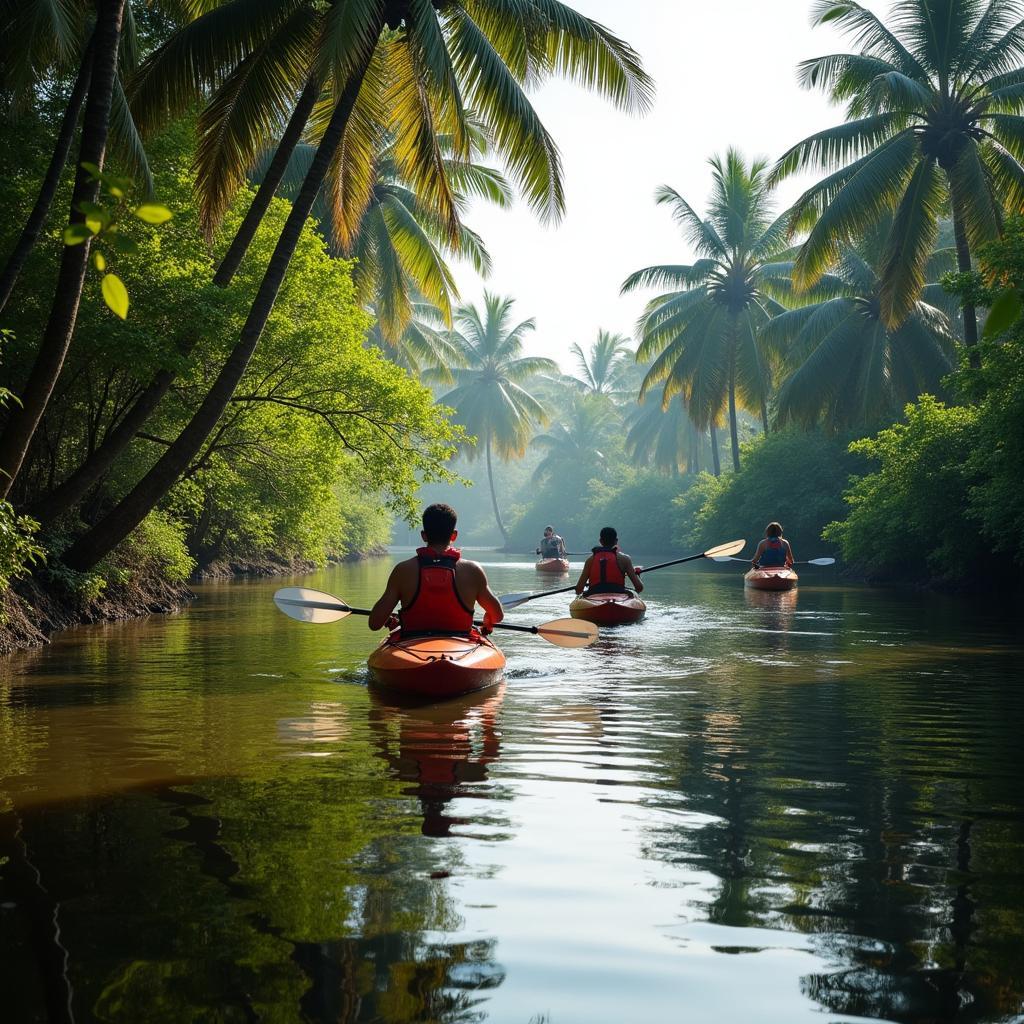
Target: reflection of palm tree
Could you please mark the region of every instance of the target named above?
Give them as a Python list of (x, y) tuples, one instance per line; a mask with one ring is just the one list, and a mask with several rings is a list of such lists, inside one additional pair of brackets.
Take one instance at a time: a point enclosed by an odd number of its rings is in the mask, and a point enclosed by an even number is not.
[[(837, 264), (813, 291), (817, 300), (774, 317), (761, 331), (761, 338), (792, 370), (778, 393), (778, 422), (792, 420), (808, 426), (821, 421), (835, 431), (897, 417), (903, 407), (923, 393), (940, 391), (942, 378), (952, 370), (954, 343), (948, 315), (951, 300), (939, 283), (928, 284), (897, 327), (888, 327), (882, 313), (884, 250), (893, 225), (887, 217), (855, 244), (837, 243)], [(932, 281), (949, 268), (947, 254), (939, 254), (931, 260)]]
[(522, 386), (537, 374), (557, 371), (557, 365), (550, 358), (521, 358), (523, 339), (536, 326), (532, 318), (510, 327), (512, 300), (485, 292), (483, 312), (471, 304), (459, 308), (455, 316), (457, 329), (451, 336), (459, 352), (461, 366), (453, 371), (456, 386), (440, 398), (440, 403), (454, 408), (457, 422), (478, 440), (478, 445), (464, 450), (470, 461), (479, 456), (482, 447), (486, 460), (493, 511), (503, 538), (508, 536), (500, 514), (493, 480), (492, 451), (504, 459), (521, 457), (527, 446), (533, 426), (548, 420), (545, 408)]
[(545, 453), (532, 478), (536, 483), (555, 477), (571, 477), (583, 469), (590, 475), (606, 462), (604, 450), (609, 439), (609, 433), (614, 411), (605, 395), (593, 393), (572, 395), (570, 405), (563, 422), (556, 423), (545, 433), (536, 435), (529, 444)]
[(575, 356), (578, 375), (576, 379), (587, 391), (603, 394), (611, 394), (621, 389), (629, 368), (632, 351), (627, 337), (599, 329), (597, 338), (586, 353), (578, 343), (573, 343), (569, 350)]
[(623, 292), (651, 285), (677, 288), (649, 301), (639, 325), (642, 337), (637, 359), (654, 359), (642, 383), (641, 396), (661, 384), (664, 405), (679, 393), (685, 397), (689, 414), (703, 430), (714, 424), (727, 404), (732, 443), (734, 469), (739, 470), (738, 404), (760, 415), (766, 432), (769, 379), (757, 334), (771, 316), (783, 310), (770, 293), (787, 291), (787, 274), (772, 262), (784, 250), (784, 224), (771, 218), (771, 190), (767, 183), (767, 164), (759, 159), (747, 165), (737, 151), (729, 150), (724, 159), (712, 158), (713, 185), (708, 217), (702, 220), (676, 190), (664, 185), (655, 193), (658, 204), (668, 205), (699, 257), (692, 265), (655, 265), (628, 276), (622, 288)]

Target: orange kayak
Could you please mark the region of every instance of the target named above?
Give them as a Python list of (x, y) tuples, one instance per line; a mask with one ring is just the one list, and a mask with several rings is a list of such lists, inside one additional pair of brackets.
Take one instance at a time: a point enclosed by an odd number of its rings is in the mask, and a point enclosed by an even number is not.
[(631, 592), (625, 593), (609, 593), (579, 596), (570, 603), (570, 615), (574, 618), (581, 619), (603, 625), (615, 625), (635, 623), (644, 617), (646, 610), (646, 604)]
[(758, 569), (752, 569), (744, 575), (745, 585), (754, 589), (769, 591), (788, 591), (797, 585), (798, 575), (791, 567), (766, 567)]
[(461, 695), (493, 685), (502, 678), (506, 662), (503, 653), (488, 640), (448, 636), (432, 636), (403, 639), (396, 633), (380, 644), (369, 656), (368, 665), (372, 679), (377, 684), (399, 692), (424, 698), (444, 699)]
[(570, 564), (568, 560), (560, 558), (548, 558), (538, 561), (535, 565), (536, 571), (540, 572), (561, 574), (569, 572)]

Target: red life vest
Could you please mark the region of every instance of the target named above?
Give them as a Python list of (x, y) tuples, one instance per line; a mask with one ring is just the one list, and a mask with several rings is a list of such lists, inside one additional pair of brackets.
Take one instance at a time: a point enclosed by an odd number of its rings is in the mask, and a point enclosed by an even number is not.
[(473, 631), (473, 611), (462, 602), (455, 585), (455, 567), (462, 553), (451, 548), (440, 554), (428, 547), (417, 549), (419, 576), (416, 592), (408, 605), (402, 608), (399, 617), (403, 636), (434, 633), (463, 635), (470, 636)]
[(618, 546), (609, 548), (596, 547), (591, 550), (593, 555), (590, 570), (588, 592), (622, 592), (626, 591), (625, 582), (625, 576), (619, 566), (617, 558), (618, 552)]
[(788, 557), (786, 548), (781, 538), (775, 537), (766, 538), (766, 545), (759, 560), (759, 566), (764, 567), (783, 567), (787, 565)]

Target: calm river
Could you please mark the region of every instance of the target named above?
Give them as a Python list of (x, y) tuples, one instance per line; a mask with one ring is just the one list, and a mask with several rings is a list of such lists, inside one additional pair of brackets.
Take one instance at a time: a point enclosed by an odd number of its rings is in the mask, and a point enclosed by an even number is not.
[[(648, 577), (649, 618), (582, 651), (559, 650), (533, 637), (503, 635), (510, 671), (502, 688), (447, 704), (407, 709), (366, 687), (365, 658), (374, 643), (362, 619), (312, 627), (284, 618), (270, 602), (275, 588), (301, 582), (363, 605), (379, 593), (391, 563), (377, 559), (301, 579), (203, 585), (188, 612), (138, 623), (82, 629), (0, 666), (0, 1021), (184, 1022), (590, 1024), (794, 1024), (799, 1021), (1024, 1022), (1024, 641), (1013, 609), (959, 599), (835, 585), (829, 570), (806, 570), (798, 594), (744, 594), (739, 566), (670, 569)], [(498, 592), (543, 588), (530, 564), (482, 556)], [(550, 597), (512, 612), (511, 621), (538, 622), (565, 614), (566, 599)]]

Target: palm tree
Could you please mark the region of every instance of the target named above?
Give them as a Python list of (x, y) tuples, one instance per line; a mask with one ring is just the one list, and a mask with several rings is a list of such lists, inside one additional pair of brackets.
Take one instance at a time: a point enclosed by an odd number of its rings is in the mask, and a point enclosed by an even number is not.
[(620, 389), (628, 372), (633, 354), (629, 338), (604, 330), (599, 330), (596, 340), (591, 344), (589, 352), (585, 352), (578, 343), (573, 343), (569, 350), (575, 358), (579, 377), (574, 378), (587, 390), (599, 394), (611, 394)]
[(616, 417), (613, 408), (605, 395), (593, 392), (573, 395), (563, 421), (557, 422), (545, 433), (534, 436), (530, 442), (531, 447), (535, 447), (546, 453), (533, 474), (534, 483), (557, 477), (564, 479), (578, 476), (581, 469), (587, 471), (587, 479), (592, 475), (591, 470), (604, 466), (613, 421)]
[[(885, 211), (895, 211), (881, 263), (881, 314), (888, 327), (895, 327), (914, 309), (936, 239), (939, 216), (951, 208), (959, 271), (971, 270), (971, 250), (1000, 233), (1003, 209), (1024, 210), (1024, 70), (1019, 66), (1024, 52), (1024, 8), (1015, 0), (896, 0), (888, 27), (876, 15), (851, 0), (817, 0), (812, 22), (832, 25), (848, 32), (860, 49), (855, 53), (832, 54), (804, 62), (799, 68), (803, 86), (822, 88), (837, 102), (845, 102), (849, 121), (806, 138), (783, 155), (773, 172), (773, 181), (813, 166), (833, 173), (805, 192), (793, 209), (792, 227), (811, 230), (795, 264), (798, 284), (811, 284), (835, 261), (840, 245), (870, 227)], [(972, 366), (980, 366), (976, 315), (973, 303), (964, 304), (964, 336)]]
[[(676, 476), (681, 472), (700, 473), (702, 450), (707, 451), (708, 439), (706, 433), (697, 428), (688, 414), (681, 395), (676, 395), (666, 408), (648, 397), (638, 401), (626, 415), (627, 434), (625, 440), (626, 450), (637, 465), (652, 465), (660, 472)], [(717, 459), (712, 458), (713, 465), (717, 466)]]
[(789, 290), (786, 269), (776, 262), (784, 247), (785, 219), (771, 220), (771, 191), (767, 182), (767, 164), (757, 159), (748, 165), (737, 151), (730, 149), (724, 158), (711, 158), (713, 185), (707, 218), (702, 220), (682, 197), (667, 185), (656, 190), (656, 203), (668, 206), (699, 258), (693, 264), (648, 266), (625, 279), (623, 293), (645, 286), (675, 286), (678, 290), (667, 292), (649, 302), (639, 323), (641, 338), (637, 360), (654, 359), (641, 385), (640, 397), (661, 383), (663, 406), (667, 408), (673, 397), (682, 394), (693, 422), (701, 429), (711, 429), (728, 406), (734, 470), (739, 470), (738, 405), (760, 414), (764, 430), (768, 429), (769, 372), (758, 341), (758, 332), (769, 319), (783, 309), (775, 297)]
[[(791, 371), (777, 392), (777, 422), (792, 421), (807, 425), (821, 422), (834, 431), (890, 420), (922, 393), (939, 391), (943, 377), (953, 369), (955, 344), (950, 319), (956, 304), (940, 283), (926, 283), (919, 298), (896, 328), (888, 326), (882, 314), (883, 270), (888, 240), (892, 231), (892, 217), (881, 220), (856, 243), (839, 243), (837, 265), (814, 286), (812, 302), (776, 316), (761, 329), (761, 339)], [(955, 262), (952, 252), (944, 251), (933, 255), (928, 267), (933, 282)]]
[[(412, 302), (412, 316), (396, 340), (385, 338), (379, 319), (375, 321), (368, 334), (367, 341), (387, 354), (395, 362), (417, 376), (428, 374), (433, 382), (450, 386), (454, 381), (451, 369), (460, 364), (461, 350), (452, 339), (452, 333), (445, 324), (444, 314), (437, 307), (414, 298)], [(371, 305), (370, 311), (375, 312)]]
[[(80, 570), (90, 568), (126, 537), (170, 490), (222, 416), (260, 340), (306, 220), (331, 165), (341, 158), (351, 169), (336, 179), (346, 190), (337, 207), (346, 213), (344, 228), (354, 231), (369, 200), (372, 183), (367, 156), (367, 133), (383, 120), (393, 133), (403, 177), (433, 196), (436, 207), (449, 210), (446, 220), (453, 240), (458, 234), (458, 213), (445, 172), (437, 136), (452, 135), (457, 155), (468, 156), (472, 126), (466, 110), (471, 108), (530, 204), (547, 218), (556, 218), (565, 206), (557, 150), (522, 90), (525, 83), (564, 73), (629, 108), (646, 105), (650, 84), (634, 51), (603, 27), (554, 0), (476, 11), (476, 0), (452, 0), (437, 6), (424, 0), (346, 0), (322, 10), (344, 73), (316, 119), (317, 150), (253, 301), (239, 339), (191, 420), (149, 471), (109, 513), (65, 552), (65, 564)], [(300, 82), (310, 72), (299, 51)], [(356, 111), (359, 100), (367, 116)]]
[(557, 363), (547, 358), (521, 356), (523, 337), (536, 327), (532, 318), (510, 327), (512, 299), (485, 293), (483, 312), (470, 303), (461, 307), (455, 313), (456, 330), (451, 337), (458, 350), (462, 366), (452, 371), (456, 386), (441, 397), (438, 402), (454, 408), (456, 421), (477, 439), (477, 446), (465, 449), (471, 461), (483, 453), (486, 459), (489, 486), (495, 519), (503, 538), (507, 539), (507, 531), (502, 521), (494, 487), (492, 452), (504, 460), (523, 456), (535, 425), (547, 423), (548, 416), (543, 406), (524, 387), (536, 374), (557, 372)]

